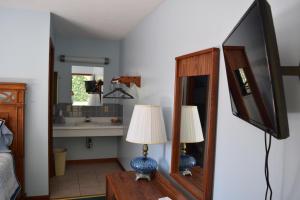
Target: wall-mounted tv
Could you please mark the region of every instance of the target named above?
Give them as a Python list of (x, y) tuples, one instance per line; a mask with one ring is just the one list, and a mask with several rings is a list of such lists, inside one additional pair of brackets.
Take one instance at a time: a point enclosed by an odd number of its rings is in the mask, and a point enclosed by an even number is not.
[(271, 10), (270, 6), (266, 0), (256, 0), (251, 6), (224, 42), (223, 47), (227, 77), (231, 100), (232, 111), (234, 115), (265, 131), (278, 139), (283, 139), (289, 137), (289, 131), (286, 107), (279, 56), (274, 27)]

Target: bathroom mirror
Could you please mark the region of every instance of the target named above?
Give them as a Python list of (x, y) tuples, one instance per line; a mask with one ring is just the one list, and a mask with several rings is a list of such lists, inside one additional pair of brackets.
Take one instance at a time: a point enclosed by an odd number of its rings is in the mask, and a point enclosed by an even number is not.
[(103, 85), (104, 71), (103, 67), (78, 66), (72, 66), (72, 89), (71, 93), (72, 97), (71, 96), (73, 106), (97, 106), (102, 105)]
[(175, 96), (174, 101), (173, 131), (172, 150), (171, 175), (175, 180), (192, 194), (196, 199), (207, 200), (212, 200), (212, 194), (215, 146), (216, 130), (217, 108), (219, 57), (219, 49), (215, 48), (205, 50), (182, 56), (176, 58)]

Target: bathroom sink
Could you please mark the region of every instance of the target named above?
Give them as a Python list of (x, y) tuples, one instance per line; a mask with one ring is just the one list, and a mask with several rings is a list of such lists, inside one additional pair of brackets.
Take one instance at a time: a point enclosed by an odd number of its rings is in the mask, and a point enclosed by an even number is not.
[(85, 123), (84, 118), (66, 118), (66, 123), (64, 124), (54, 125), (53, 128), (53, 137), (87, 137), (108, 136), (122, 136), (123, 134), (123, 125), (121, 124), (113, 124), (110, 122), (110, 118), (98, 117), (100, 118), (92, 118), (91, 122), (86, 122)]
[(73, 124), (75, 125), (73, 126), (86, 127), (92, 127), (107, 126), (114, 126), (109, 122), (78, 122)]

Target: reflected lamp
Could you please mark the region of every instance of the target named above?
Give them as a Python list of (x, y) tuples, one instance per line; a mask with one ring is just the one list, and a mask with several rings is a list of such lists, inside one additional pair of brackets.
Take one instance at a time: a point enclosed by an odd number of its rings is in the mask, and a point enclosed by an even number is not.
[(184, 176), (190, 175), (191, 176), (192, 175), (191, 168), (192, 168), (196, 165), (196, 161), (194, 157), (190, 155), (187, 155), (186, 148), (186, 144), (189, 143), (196, 143), (204, 141), (202, 129), (200, 121), (200, 119), (197, 106), (196, 106), (185, 105), (181, 107), (181, 116), (180, 133), (181, 153), (180, 157), (179, 170)]

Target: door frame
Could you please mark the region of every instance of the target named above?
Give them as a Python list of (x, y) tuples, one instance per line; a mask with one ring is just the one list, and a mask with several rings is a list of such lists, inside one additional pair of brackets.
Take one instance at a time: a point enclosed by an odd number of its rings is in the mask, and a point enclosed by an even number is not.
[(50, 178), (54, 176), (54, 157), (52, 152), (53, 146), (53, 99), (53, 84), (54, 68), (55, 50), (52, 39), (50, 37), (49, 42), (49, 66), (48, 85), (48, 172), (49, 182), (48, 186), (49, 188), (49, 194), (50, 192)]

